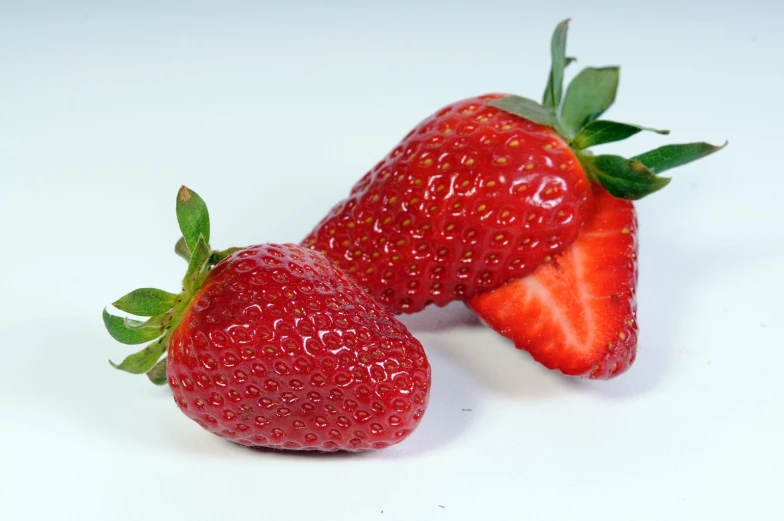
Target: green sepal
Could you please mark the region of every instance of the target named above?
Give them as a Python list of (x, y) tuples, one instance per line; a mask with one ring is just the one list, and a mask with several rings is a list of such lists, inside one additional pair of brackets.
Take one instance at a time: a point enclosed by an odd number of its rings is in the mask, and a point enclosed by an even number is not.
[(184, 237), (180, 237), (176, 243), (174, 249), (175, 253), (179, 256), (187, 261), (190, 261), (191, 255), (190, 251), (185, 241)]
[(640, 162), (646, 166), (648, 170), (654, 173), (660, 173), (673, 168), (684, 165), (713, 153), (723, 148), (727, 145), (726, 141), (722, 146), (716, 146), (702, 142), (695, 143), (667, 145), (644, 153), (634, 157), (632, 159)]
[(636, 134), (642, 131), (648, 131), (664, 135), (670, 134), (670, 130), (661, 130), (629, 124), (616, 122), (607, 120), (598, 120), (589, 123), (581, 130), (572, 143), (573, 148), (580, 150), (594, 146), (623, 140)]
[(139, 316), (150, 317), (164, 313), (173, 307), (177, 299), (177, 295), (155, 288), (141, 288), (128, 293), (112, 305), (119, 310)]
[(552, 36), (551, 43), (551, 69), (543, 99), (543, 104), (554, 112), (558, 110), (562, 97), (564, 68), (570, 63), (570, 59), (565, 57), (568, 26), (570, 20), (568, 19), (561, 22), (556, 28)]
[(529, 120), (535, 123), (550, 127), (555, 127), (556, 121), (554, 113), (544, 106), (528, 98), (512, 95), (490, 102), (489, 105), (499, 108), (505, 111)]
[(246, 249), (242, 247), (233, 247), (225, 250), (219, 251), (213, 251), (209, 258), (209, 264), (213, 265), (217, 264), (234, 253), (241, 250)]
[(506, 96), (489, 104), (534, 122), (553, 128), (569, 145), (578, 157), (591, 181), (602, 185), (615, 196), (628, 199), (639, 199), (666, 186), (671, 179), (655, 175), (669, 169), (683, 165), (713, 153), (723, 148), (705, 143), (697, 143), (664, 146), (629, 159), (613, 155), (595, 156), (585, 149), (595, 146), (623, 140), (644, 130), (667, 135), (670, 131), (599, 119), (614, 103), (619, 82), (619, 67), (587, 68), (579, 72), (564, 91), (563, 82), (565, 69), (575, 59), (565, 56), (569, 19), (558, 24), (552, 36), (550, 44), (551, 66), (541, 105), (520, 96)]
[(209, 246), (209, 215), (204, 201), (194, 192), (183, 186), (178, 193), (176, 210), (182, 236), (175, 245), (175, 253), (188, 261), (187, 272), (183, 280), (183, 291), (177, 295), (150, 288), (139, 289), (119, 299), (114, 305), (119, 309), (136, 316), (153, 316), (144, 322), (113, 315), (104, 308), (103, 317), (105, 326), (114, 339), (125, 344), (140, 344), (152, 341), (142, 350), (129, 356), (118, 365), (110, 361), (111, 365), (121, 370), (136, 374), (146, 373), (152, 383), (162, 385), (166, 383), (166, 358), (161, 356), (166, 353), (172, 334), (177, 330), (195, 295), (210, 272), (211, 263), (217, 263), (241, 248), (232, 248), (212, 253)]
[(139, 374), (146, 373), (152, 369), (166, 350), (168, 344), (162, 339), (152, 343), (140, 351), (130, 355), (123, 360), (119, 365), (113, 363), (110, 359), (110, 364), (117, 369), (125, 371), (134, 374)]
[(139, 344), (155, 339), (163, 334), (162, 328), (160, 324), (160, 320), (152, 319), (145, 322), (138, 321), (109, 314), (105, 308), (103, 314), (103, 320), (106, 328), (110, 335), (116, 340), (124, 344), (132, 345)]
[(192, 256), (189, 262), (188, 268), (182, 284), (186, 294), (191, 295), (198, 287), (200, 282), (200, 278), (204, 275), (209, 265), (210, 254), (210, 250), (203, 236), (199, 236), (198, 241), (192, 251)]
[[(551, 71), (545, 91), (543, 97), (543, 106), (550, 108), (556, 113), (558, 109), (558, 105), (553, 102), (552, 93), (552, 71)], [(564, 63), (564, 70), (571, 64), (578, 60), (574, 57), (566, 57)]]
[(209, 215), (206, 204), (198, 194), (183, 185), (178, 192), (176, 208), (176, 213), (179, 225), (181, 231), (189, 251), (193, 253), (200, 236), (203, 236), (206, 243), (209, 244), (210, 236), (210, 224)]
[(151, 382), (157, 385), (163, 385), (167, 383), (167, 374), (166, 369), (167, 357), (162, 358), (146, 373)]
[(567, 139), (572, 141), (584, 126), (597, 119), (611, 106), (615, 99), (617, 91), (619, 78), (619, 67), (605, 67), (603, 68), (585, 68), (572, 80), (567, 89), (559, 115), (559, 122)]
[(642, 162), (628, 159), (615, 155), (603, 155), (595, 156), (583, 154), (579, 154), (579, 158), (591, 180), (600, 184), (612, 195), (623, 199), (636, 200), (661, 189), (670, 182), (670, 178), (658, 177), (647, 168)]

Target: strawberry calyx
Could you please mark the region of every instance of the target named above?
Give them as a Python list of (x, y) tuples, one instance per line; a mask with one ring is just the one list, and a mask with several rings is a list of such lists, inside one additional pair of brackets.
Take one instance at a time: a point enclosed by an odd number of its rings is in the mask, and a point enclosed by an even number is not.
[(188, 261), (188, 268), (182, 282), (182, 290), (176, 294), (153, 288), (141, 288), (128, 293), (111, 304), (114, 308), (137, 317), (149, 317), (143, 321), (111, 314), (106, 308), (102, 313), (105, 328), (114, 339), (124, 344), (135, 345), (150, 342), (144, 349), (128, 356), (120, 364), (110, 363), (114, 368), (134, 374), (146, 374), (153, 383), (160, 385), (166, 384), (166, 356), (170, 338), (213, 266), (240, 248), (231, 248), (220, 251), (212, 251), (208, 244), (210, 233), (209, 215), (206, 204), (199, 195), (184, 186), (178, 191), (176, 211), (182, 236), (175, 245), (175, 252)]
[(542, 103), (516, 95), (508, 96), (489, 103), (500, 109), (553, 129), (569, 144), (592, 182), (600, 184), (614, 196), (634, 201), (661, 189), (670, 182), (670, 178), (657, 175), (666, 170), (689, 163), (718, 151), (726, 145), (716, 146), (702, 142), (667, 145), (630, 158), (613, 155), (593, 155), (588, 147), (624, 140), (644, 130), (667, 136), (670, 130), (659, 130), (631, 124), (599, 119), (615, 101), (619, 79), (619, 67), (584, 68), (569, 84), (564, 94), (563, 89), (564, 69), (576, 59), (566, 56), (566, 39), (569, 20), (565, 20), (556, 27), (551, 42), (552, 65)]

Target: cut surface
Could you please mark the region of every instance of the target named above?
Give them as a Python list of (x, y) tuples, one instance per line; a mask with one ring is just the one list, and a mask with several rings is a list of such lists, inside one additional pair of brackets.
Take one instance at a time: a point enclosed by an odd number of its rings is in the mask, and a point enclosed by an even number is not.
[(596, 378), (610, 378), (626, 370), (635, 359), (637, 338), (636, 307), (637, 254), (635, 210), (631, 202), (615, 198), (602, 189), (595, 187), (594, 213), (588, 217), (577, 241), (562, 254), (540, 267), (530, 276), (514, 280), (498, 289), (472, 298), (467, 304), (491, 327), (514, 342), (516, 347), (528, 351), (537, 360), (549, 368), (559, 370), (568, 375)]

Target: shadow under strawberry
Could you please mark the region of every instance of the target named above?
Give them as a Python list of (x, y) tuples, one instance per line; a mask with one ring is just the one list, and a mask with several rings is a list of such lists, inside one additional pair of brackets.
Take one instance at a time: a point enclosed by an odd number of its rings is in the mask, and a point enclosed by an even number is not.
[(466, 308), (462, 302), (454, 302), (442, 307), (431, 306), (426, 308), (422, 311), (411, 315), (399, 315), (398, 319), (407, 326), (410, 331), (416, 335), (423, 333), (430, 333), (444, 331), (448, 331), (458, 327), (483, 327), (482, 323), (478, 316)]
[[(739, 253), (737, 246), (742, 240), (734, 240), (728, 236), (726, 249), (703, 248), (685, 249), (676, 245), (670, 237), (660, 234), (646, 234), (644, 226), (641, 232), (644, 244), (641, 260), (642, 275), (639, 287), (638, 301), (641, 312), (641, 335), (639, 341), (639, 365), (634, 366), (627, 372), (610, 381), (597, 381), (569, 378), (563, 378), (567, 385), (579, 392), (588, 391), (610, 399), (630, 399), (657, 389), (668, 378), (677, 378), (678, 371), (673, 370), (678, 364), (678, 357), (680, 352), (700, 352), (710, 356), (710, 345), (685, 345), (682, 341), (684, 330), (688, 328), (689, 310), (695, 308), (695, 294), (710, 281), (732, 278), (737, 274), (754, 270), (754, 266), (767, 258), (764, 251), (752, 256)], [(678, 208), (669, 206), (670, 213), (678, 213)], [(738, 304), (734, 301), (728, 301), (727, 306)], [(716, 317), (718, 321), (727, 317)]]

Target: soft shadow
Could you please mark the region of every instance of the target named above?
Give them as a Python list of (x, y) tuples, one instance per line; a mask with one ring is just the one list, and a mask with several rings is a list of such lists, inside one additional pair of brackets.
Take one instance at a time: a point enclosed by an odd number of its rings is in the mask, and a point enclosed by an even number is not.
[(533, 360), (528, 353), (515, 348), (513, 343), (486, 327), (468, 327), (457, 327), (450, 331), (423, 334), (421, 337), (430, 357), (438, 356), (461, 368), (466, 375), (468, 384), (472, 387), (480, 386), (486, 391), (505, 396), (529, 399), (549, 399), (564, 392), (565, 388), (561, 378), (553, 378), (554, 374)]
[(393, 457), (414, 456), (440, 449), (461, 438), (481, 416), (481, 396), (475, 392), (476, 379), (470, 369), (459, 363), (432, 343), (429, 338), (419, 338), (426, 350), (432, 369), (432, 383), (428, 406), (420, 424), (407, 440), (377, 454), (383, 457)]
[(432, 305), (417, 313), (408, 315), (399, 315), (397, 318), (407, 326), (417, 337), (419, 333), (435, 332), (440, 331), (451, 330), (458, 327), (478, 327), (482, 325), (480, 319), (473, 313), (464, 306), (462, 302), (453, 302), (444, 307), (439, 307)]
[(641, 276), (638, 291), (638, 318), (641, 332), (637, 361), (627, 372), (609, 381), (598, 381), (568, 377), (545, 368), (536, 362), (526, 353), (516, 349), (511, 342), (483, 326), (479, 318), (461, 303), (453, 303), (443, 308), (431, 307), (417, 314), (400, 318), (426, 346), (429, 356), (440, 356), (462, 366), (473, 378), (474, 383), (503, 395), (539, 399), (577, 391), (594, 393), (614, 399), (632, 398), (655, 389), (666, 377), (677, 353), (688, 350), (688, 346), (678, 345), (679, 331), (688, 326), (682, 322), (687, 311), (693, 304), (694, 289), (717, 277), (727, 278), (750, 269), (754, 264), (763, 260), (760, 255), (744, 255), (737, 246), (710, 251), (703, 248), (691, 250), (679, 249), (668, 236), (644, 236), (640, 266)]
[[(558, 379), (553, 379), (551, 373), (533, 360), (526, 352), (516, 349), (510, 341), (484, 326), (480, 319), (461, 302), (454, 302), (442, 308), (431, 306), (416, 314), (398, 316), (401, 320), (423, 344), (429, 357), (438, 359), (460, 371), (468, 386), (480, 385), (494, 392), (509, 396), (522, 396), (530, 398), (544, 398), (563, 391), (563, 383)], [(434, 388), (438, 385), (434, 380)]]
[(426, 411), (419, 425), (409, 437), (397, 444), (382, 450), (372, 450), (354, 453), (342, 451), (333, 452), (311, 451), (292, 451), (262, 447), (247, 447), (224, 440), (221, 444), (233, 454), (256, 455), (268, 458), (302, 458), (312, 460), (357, 459), (371, 456), (375, 458), (391, 458), (414, 457), (442, 448), (463, 436), (481, 414), (480, 400), (475, 391), (476, 380), (471, 370), (444, 353), (444, 350), (433, 348), (424, 340), (432, 370), (433, 382)]
[(292, 458), (317, 459), (333, 460), (336, 459), (355, 459), (359, 458), (371, 451), (357, 452), (339, 451), (329, 452), (314, 450), (293, 450), (279, 449), (267, 447), (249, 447), (226, 441), (226, 444), (230, 446), (232, 450), (242, 455), (242, 453), (261, 456), (267, 458), (276, 458), (280, 457), (288, 459)]
[(683, 321), (689, 314), (685, 312), (692, 307), (695, 289), (710, 283), (705, 281), (731, 278), (752, 268), (754, 264), (764, 261), (764, 255), (746, 255), (747, 248), (739, 249), (736, 245), (725, 250), (683, 250), (676, 247), (664, 237), (653, 237), (646, 238), (640, 265), (641, 279), (638, 291), (638, 320), (640, 327), (640, 341), (637, 360), (627, 372), (610, 381), (595, 381), (584, 379), (572, 379), (568, 381), (570, 387), (591, 392), (613, 399), (631, 398), (648, 392), (656, 388), (666, 377), (677, 353), (690, 351), (688, 346), (678, 344), (679, 331), (689, 326)]

